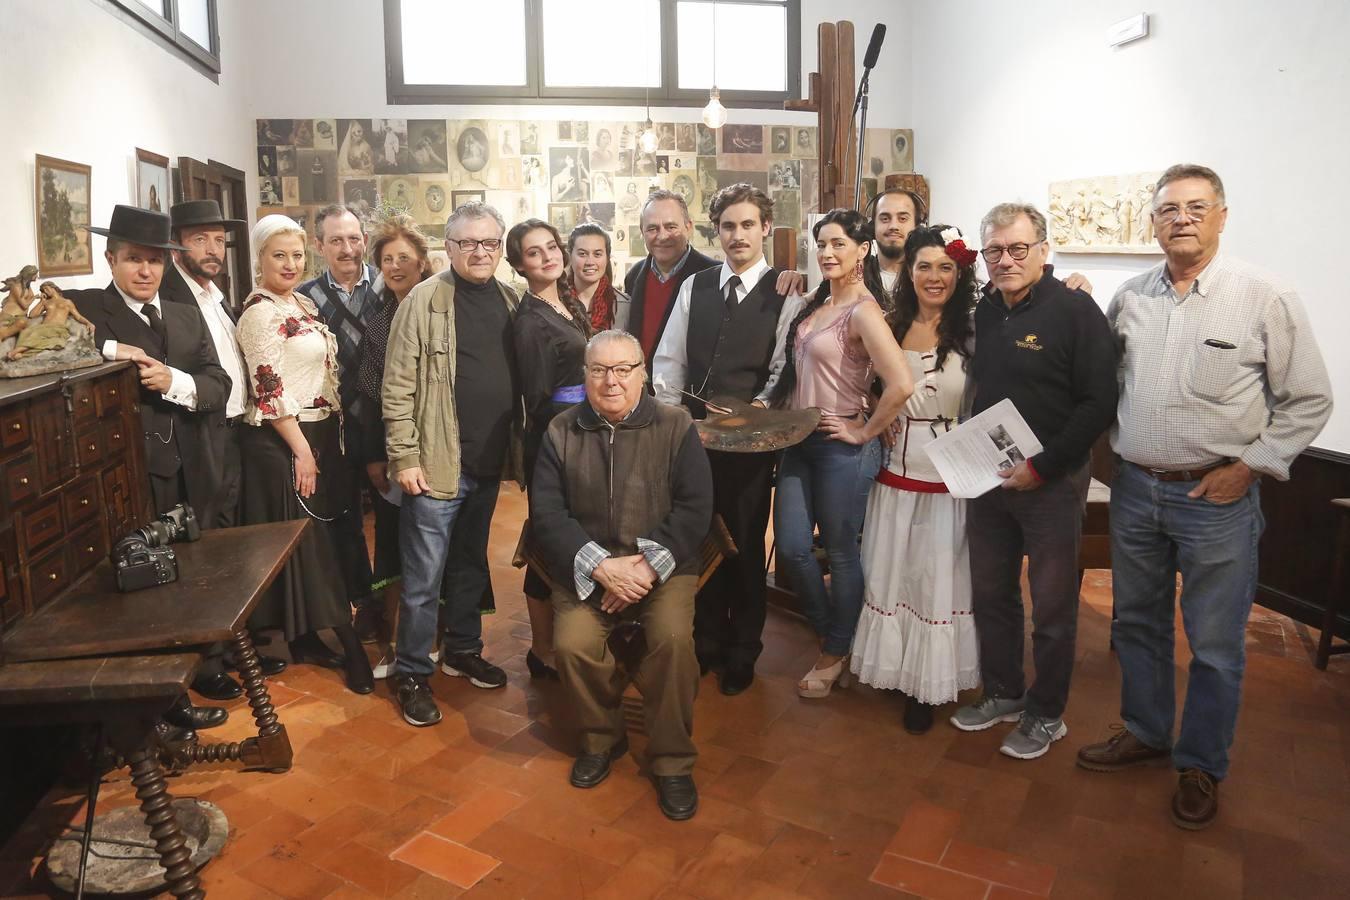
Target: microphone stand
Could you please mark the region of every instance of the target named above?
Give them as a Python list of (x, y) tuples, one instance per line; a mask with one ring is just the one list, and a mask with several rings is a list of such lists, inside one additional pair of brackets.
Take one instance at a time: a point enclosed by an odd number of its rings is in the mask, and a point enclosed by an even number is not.
[(861, 121), (858, 127), (856, 161), (854, 209), (861, 211), (861, 200), (863, 163), (865, 143), (865, 130), (867, 118), (871, 68), (866, 68), (863, 73), (855, 100), (851, 121), (856, 118), (861, 109)]

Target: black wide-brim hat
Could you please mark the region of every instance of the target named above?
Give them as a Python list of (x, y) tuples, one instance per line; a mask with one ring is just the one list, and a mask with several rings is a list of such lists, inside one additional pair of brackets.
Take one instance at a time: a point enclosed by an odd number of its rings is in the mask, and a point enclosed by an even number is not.
[(110, 223), (107, 229), (93, 226), (85, 226), (88, 231), (113, 239), (156, 249), (181, 250), (186, 249), (170, 240), (171, 228), (169, 215), (120, 204), (114, 207)]
[(245, 226), (245, 221), (224, 217), (217, 201), (213, 199), (183, 201), (170, 208), (171, 231), (175, 232), (182, 228), (215, 225), (230, 227)]

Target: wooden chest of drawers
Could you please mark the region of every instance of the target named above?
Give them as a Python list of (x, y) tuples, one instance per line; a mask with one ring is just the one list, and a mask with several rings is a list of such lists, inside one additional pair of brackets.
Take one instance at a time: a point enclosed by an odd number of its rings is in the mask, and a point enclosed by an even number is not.
[(59, 596), (106, 555), (113, 542), (150, 518), (152, 510), (145, 467), (135, 366), (122, 361), (67, 373), (0, 381), (0, 620), (6, 627)]

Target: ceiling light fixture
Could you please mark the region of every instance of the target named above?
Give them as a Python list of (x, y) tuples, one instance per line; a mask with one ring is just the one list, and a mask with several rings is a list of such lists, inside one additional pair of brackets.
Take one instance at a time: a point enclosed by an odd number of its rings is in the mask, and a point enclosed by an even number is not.
[(726, 109), (720, 101), (720, 92), (716, 85), (717, 45), (717, 3), (713, 2), (714, 19), (713, 28), (713, 75), (708, 104), (704, 108), (702, 112), (702, 119), (706, 126), (713, 130), (720, 129), (726, 122), (728, 117)]
[(646, 111), (647, 115), (644, 127), (639, 137), (639, 144), (644, 153), (655, 153), (659, 145), (659, 139), (654, 127), (650, 112), (650, 90), (648, 86), (647, 91)]

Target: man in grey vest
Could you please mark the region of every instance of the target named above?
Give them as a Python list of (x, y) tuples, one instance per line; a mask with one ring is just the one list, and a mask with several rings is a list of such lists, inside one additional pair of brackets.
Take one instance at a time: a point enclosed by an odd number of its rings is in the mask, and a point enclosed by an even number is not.
[[(722, 265), (699, 272), (682, 284), (654, 358), (654, 382), (658, 399), (671, 405), (685, 404), (696, 419), (707, 415), (706, 401), (719, 395), (765, 406), (784, 365), (786, 332), (802, 306), (801, 296), (784, 297), (776, 288), (781, 273), (764, 260), (764, 242), (773, 226), (772, 200), (757, 187), (741, 182), (719, 190), (710, 203), (710, 213), (727, 260)], [(765, 619), (765, 535), (769, 516), (774, 454), (710, 453), (716, 511), (724, 521), (740, 553), (724, 561), (697, 596), (694, 643), (702, 670), (722, 667), (720, 688), (725, 695), (739, 694), (753, 683), (755, 662), (762, 649), (761, 634)]]

